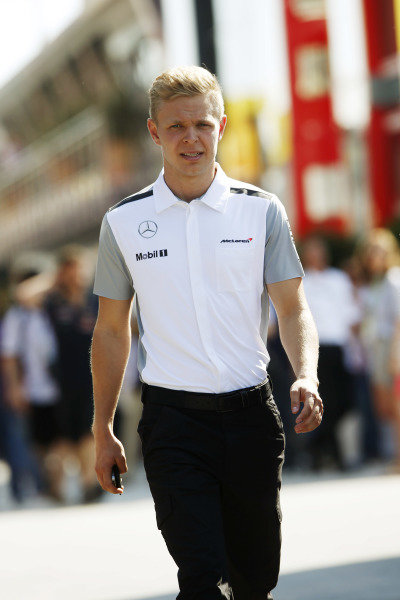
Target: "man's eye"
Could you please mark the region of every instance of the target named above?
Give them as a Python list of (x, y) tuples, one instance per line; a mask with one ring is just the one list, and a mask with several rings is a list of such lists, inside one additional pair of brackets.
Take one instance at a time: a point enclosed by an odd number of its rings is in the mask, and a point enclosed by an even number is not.
[(211, 126), (207, 123), (200, 123), (199, 125), (204, 128), (204, 127), (206, 128)]
[(181, 127), (181, 125), (179, 124), (175, 124), (170, 127), (172, 128), (176, 128), (176, 129)]

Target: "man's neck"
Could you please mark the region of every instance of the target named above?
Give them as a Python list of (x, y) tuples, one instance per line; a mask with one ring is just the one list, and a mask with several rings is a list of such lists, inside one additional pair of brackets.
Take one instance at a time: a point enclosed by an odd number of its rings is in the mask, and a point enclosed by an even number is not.
[(168, 172), (164, 171), (164, 179), (166, 184), (176, 197), (187, 202), (200, 197), (205, 194), (212, 183), (218, 168), (214, 165), (213, 170), (208, 174), (200, 178), (195, 177), (191, 177), (175, 179), (168, 174)]

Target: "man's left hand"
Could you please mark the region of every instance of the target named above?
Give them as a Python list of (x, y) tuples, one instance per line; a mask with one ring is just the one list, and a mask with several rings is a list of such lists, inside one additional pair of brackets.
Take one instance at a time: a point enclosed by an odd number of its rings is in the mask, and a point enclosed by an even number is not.
[(295, 381), (291, 387), (290, 392), (292, 413), (297, 414), (300, 409), (300, 404), (303, 403), (303, 407), (296, 419), (296, 423), (294, 428), (296, 433), (305, 433), (315, 429), (321, 424), (324, 409), (322, 400), (319, 395), (316, 383), (312, 379), (304, 378), (300, 378)]

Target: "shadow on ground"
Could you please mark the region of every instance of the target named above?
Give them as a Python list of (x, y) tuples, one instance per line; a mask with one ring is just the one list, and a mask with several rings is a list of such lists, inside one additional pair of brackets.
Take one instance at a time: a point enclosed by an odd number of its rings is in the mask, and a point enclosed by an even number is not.
[[(399, 582), (400, 558), (352, 564), (342, 566), (319, 569), (290, 574), (281, 575), (279, 583), (274, 592), (274, 600), (400, 600), (400, 587)], [(175, 594), (137, 598), (131, 598), (128, 600), (175, 600)]]

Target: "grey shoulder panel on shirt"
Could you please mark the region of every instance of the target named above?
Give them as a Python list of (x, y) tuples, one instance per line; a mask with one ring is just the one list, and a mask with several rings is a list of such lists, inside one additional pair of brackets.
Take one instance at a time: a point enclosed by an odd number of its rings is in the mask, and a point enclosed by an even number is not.
[(136, 193), (132, 195), (125, 198), (113, 206), (109, 208), (108, 212), (109, 212), (126, 204), (140, 200), (149, 197), (153, 195), (153, 188), (149, 188), (151, 189), (146, 190), (143, 192)]
[(95, 278), (94, 289), (94, 293), (99, 296), (103, 296), (111, 299), (120, 300), (126, 300), (131, 298), (134, 292), (133, 287), (133, 283), (131, 275), (107, 218), (107, 212), (101, 226), (98, 255)]
[(267, 209), (266, 218), (266, 237), (264, 261), (264, 279), (266, 284), (304, 276), (304, 272), (296, 249), (293, 236), (284, 206), (281, 202), (275, 195), (271, 194), (270, 199), (271, 201)]
[(230, 192), (234, 194), (242, 194), (250, 196), (256, 196), (264, 198), (271, 199), (273, 195), (267, 192), (265, 192), (261, 190), (242, 187), (230, 187)]

